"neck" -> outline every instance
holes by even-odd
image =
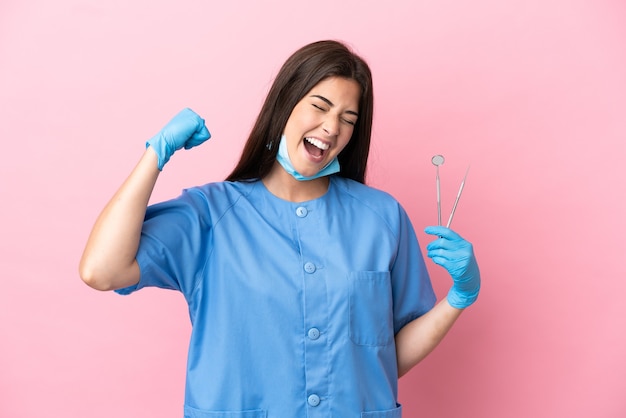
[[[265,186],[272,194],[281,199],[293,202],[302,202],[319,198],[327,192],[329,184],[329,179],[327,176],[305,181],[301,181],[297,180],[283,169],[283,167],[276,161],[273,167],[269,174],[262,179]]]

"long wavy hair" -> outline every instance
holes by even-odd
[[[359,115],[350,141],[338,156],[341,168],[339,175],[364,184],[370,145],[373,114],[373,93],[371,72],[366,62],[342,43],[334,40],[313,42],[301,48],[288,58],[278,73],[272,85],[244,147],[239,161],[234,169],[227,177],[226,181],[245,181],[263,178],[269,173],[276,159],[279,140],[294,107],[315,85],[329,77],[341,77],[354,80],[360,85]]]

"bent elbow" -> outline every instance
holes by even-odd
[[[105,291],[112,290],[111,284],[109,280],[105,280],[102,274],[98,274],[97,270],[96,270],[85,263],[80,263],[79,270],[79,275],[83,282],[92,288],[101,291]]]
[[[128,287],[138,283],[140,274],[138,265],[135,260],[127,267],[118,266],[114,268],[104,264],[91,261],[87,258],[82,258],[79,267],[79,275],[84,283],[94,289],[101,291],[108,291]]]
[[[82,256],[79,266],[79,275],[83,282],[92,288],[101,291],[108,291],[114,289],[114,273],[108,268],[101,263],[99,263],[92,257]]]

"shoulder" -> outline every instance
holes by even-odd
[[[240,199],[251,193],[257,182],[225,182],[214,182],[183,189],[181,195],[172,200],[154,205],[152,209],[180,207],[184,207],[186,211],[192,212],[203,218],[210,218],[213,224],[238,203]]]
[[[386,192],[358,182],[353,180],[337,176],[333,178],[333,185],[337,187],[342,195],[355,200],[366,206],[376,210],[397,210],[400,206],[399,202],[391,195]]]
[[[242,182],[235,182],[223,181],[221,182],[213,182],[202,185],[184,189],[183,191],[183,195],[188,194],[196,198],[204,198],[210,200],[223,200],[228,201],[235,200],[250,193],[254,188],[257,182],[258,181]]]
[[[333,184],[337,189],[339,194],[339,198],[343,200],[350,200],[362,210],[366,210],[382,220],[391,228],[394,230],[398,227],[398,224],[403,222],[407,215],[400,203],[390,194],[386,192],[352,180],[337,176],[333,178]]]
[[[213,182],[198,186],[189,188],[183,190],[183,195],[190,194],[197,198],[203,198],[210,202],[219,203],[219,202],[230,203],[235,202],[241,198],[250,194],[255,189],[259,182],[257,179],[253,181],[239,181],[233,182],[229,181]]]

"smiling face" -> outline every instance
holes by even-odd
[[[330,77],[323,80],[313,87],[296,105],[292,111],[284,129],[289,157],[296,171],[308,178],[316,174],[329,163],[343,150],[350,140],[358,117],[358,106],[361,93],[359,84],[355,80],[339,77]]]

